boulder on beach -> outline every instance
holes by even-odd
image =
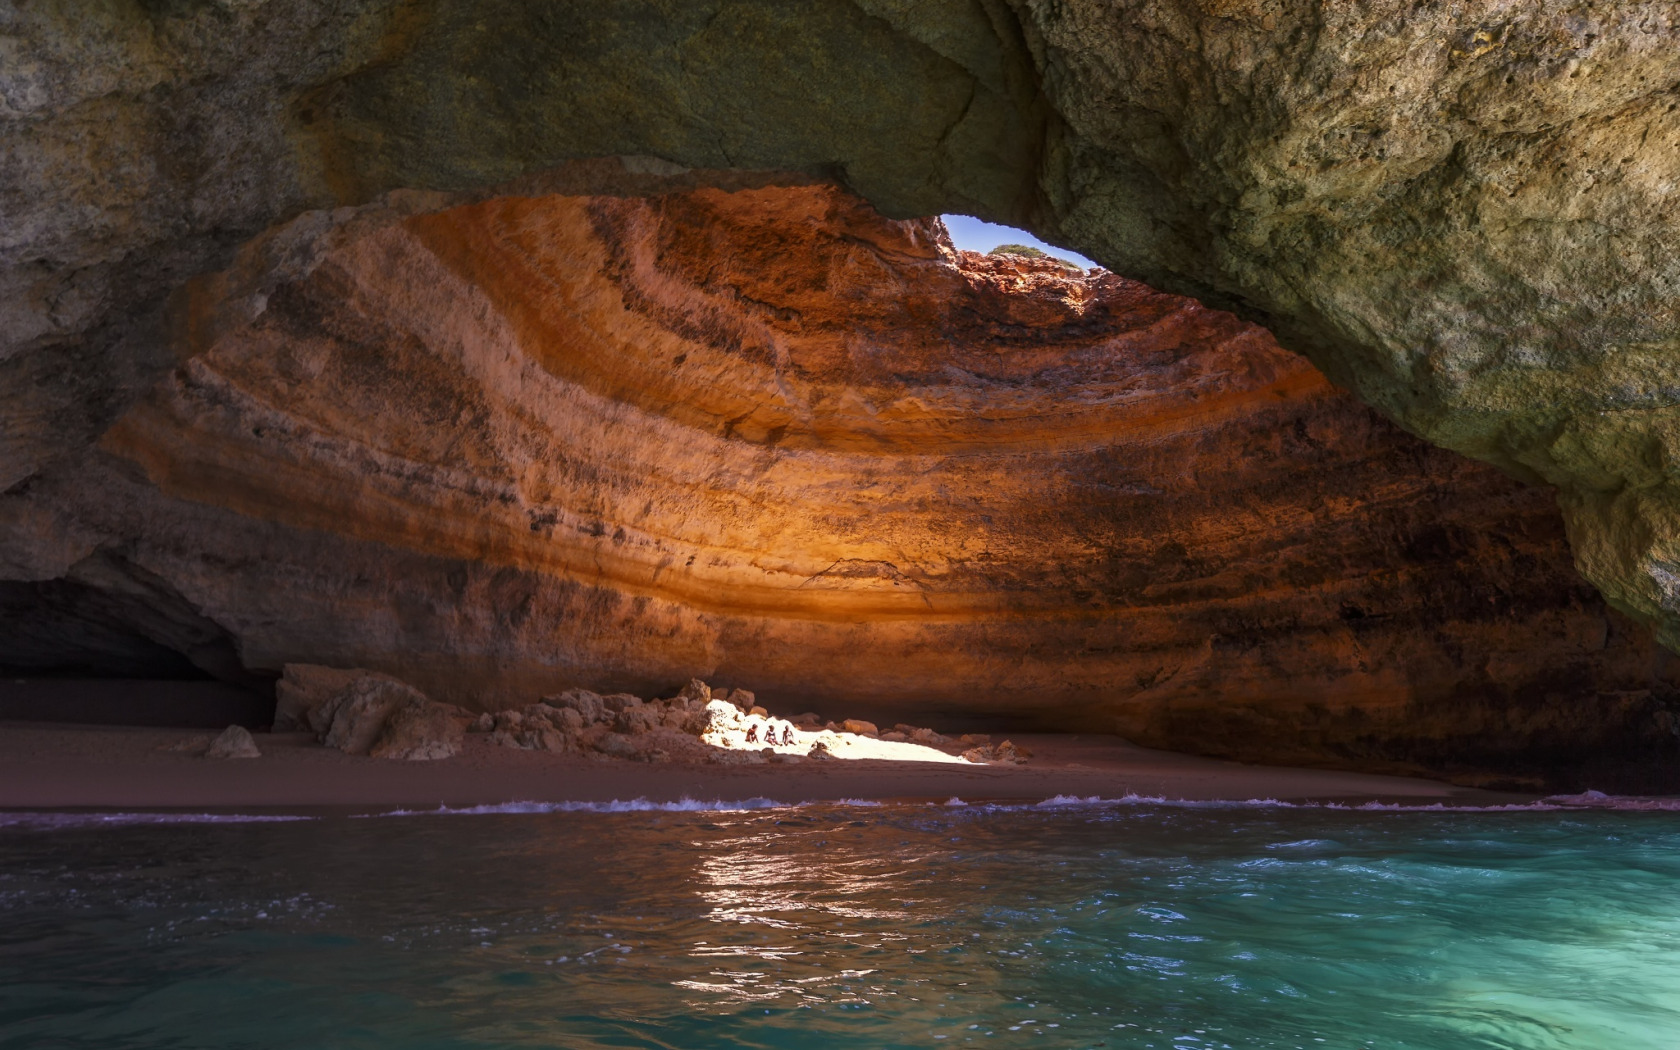
[[[464,728],[451,707],[423,699],[410,701],[390,714],[369,753],[372,757],[407,760],[436,760],[450,757],[459,752],[463,742]]]
[[[340,669],[308,664],[287,664],[277,690],[276,728],[307,728],[315,732],[322,743],[350,754],[413,760],[445,758],[458,752],[468,715],[451,705],[434,702],[414,687],[391,676],[363,669]]]
[[[970,748],[962,753],[962,757],[968,761],[978,763],[1007,764],[1023,764],[1030,753],[1026,749],[1017,747],[1010,741],[1006,740],[996,745],[985,744]]]
[[[601,754],[611,757],[629,759],[636,759],[641,757],[641,752],[629,737],[620,733],[612,732],[604,735],[595,743],[595,749]]]
[[[317,665],[292,663],[284,665],[281,679],[276,684],[276,709],[273,726],[276,732],[308,730],[320,734],[326,727],[314,725],[311,714],[358,678],[375,673],[358,669],[340,669]]]
[[[261,754],[250,732],[242,726],[231,725],[212,741],[204,754],[206,758],[229,759],[258,758]]]
[[[649,732],[660,724],[660,712],[648,705],[640,704],[633,707],[627,707],[619,711],[614,721],[614,729],[620,734],[633,735]]]
[[[411,704],[428,702],[424,694],[402,682],[383,676],[370,675],[355,680],[312,713],[312,724],[326,724],[321,740],[326,745],[354,755],[368,755],[384,730],[388,719],[400,709]]]
[[[840,728],[845,732],[865,736],[875,737],[879,735],[879,730],[875,724],[866,720],[856,719],[846,719],[841,724]]]
[[[555,696],[544,697],[543,702],[558,708],[574,710],[578,713],[584,725],[591,725],[602,721],[606,714],[607,709],[603,697],[593,691],[582,689],[569,689]]]
[[[688,702],[703,705],[713,699],[713,693],[708,684],[698,679],[691,679],[679,693],[677,698]]]

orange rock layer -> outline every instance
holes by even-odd
[[[441,699],[498,708],[573,684],[652,695],[695,676],[752,689],[773,708],[1118,731],[1142,743],[1253,760],[1431,770],[1482,782],[1645,787],[1673,781],[1675,661],[1620,619],[1575,575],[1551,497],[1395,430],[1251,324],[1104,272],[1068,274],[1052,263],[954,252],[936,221],[890,222],[836,189],[807,187],[621,198],[502,198],[432,212],[423,200],[303,217],[248,246],[234,267],[178,296],[180,369],[104,436],[105,464],[79,489],[41,495],[84,558],[115,558],[227,634],[245,671],[271,672],[287,661],[379,668]]]

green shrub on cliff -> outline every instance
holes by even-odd
[[[1002,244],[992,249],[987,255],[1013,255],[1036,259],[1043,259],[1059,264],[1065,269],[1074,272],[1083,272],[1082,268],[1068,260],[1053,256],[1036,247],[1019,244]]]

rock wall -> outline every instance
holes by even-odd
[[[215,673],[272,674],[289,661],[386,670],[439,699],[494,710],[574,685],[655,695],[695,676],[748,687],[776,707],[1119,731],[1148,744],[1249,759],[1442,772],[1465,779],[1562,786],[1667,784],[1676,754],[1676,663],[1575,577],[1550,495],[1397,431],[1252,324],[1103,271],[1074,275],[1049,262],[954,252],[936,221],[890,221],[842,190],[815,186],[621,196],[503,196],[465,204],[413,193],[363,208],[309,213],[248,244],[227,269],[183,287],[162,323],[175,367],[115,419],[78,472],[42,476],[13,497],[6,549],[49,587],[80,587],[56,615],[147,641]],[[88,666],[136,656],[88,628],[79,657]],[[36,649],[0,646],[0,664],[17,667]],[[2,622],[16,631],[41,602]]]
[[[1581,5],[1418,4],[1405,0],[1008,0],[607,0],[580,6],[533,0],[114,0],[108,4],[16,3],[0,13],[0,536],[33,536],[0,544],[0,599],[15,633],[70,654],[96,636],[138,670],[172,668],[189,647],[226,669],[240,635],[200,615],[189,592],[113,549],[91,560],[38,494],[86,487],[101,465],[97,444],[178,363],[163,304],[187,278],[228,267],[240,244],[311,209],[365,204],[401,188],[458,195],[657,192],[663,185],[844,183],[894,217],[959,210],[1030,226],[1154,287],[1196,295],[1261,323],[1408,431],[1558,489],[1579,570],[1611,601],[1680,646],[1680,494],[1675,481],[1677,235],[1670,205],[1680,171],[1680,65],[1673,0]],[[172,610],[147,634],[132,629],[134,603]]]
[[[307,208],[367,202],[396,187],[459,191],[542,181],[578,158],[635,155],[596,189],[632,189],[642,175],[702,167],[701,182],[749,169],[840,180],[896,217],[960,210],[1029,226],[1154,287],[1198,296],[1264,324],[1410,432],[1560,489],[1580,569],[1615,603],[1680,645],[1680,499],[1675,470],[1677,234],[1670,204],[1680,172],[1680,6],[1669,0],[1584,5],[1327,0],[608,0],[577,6],[534,0],[183,0],[92,4],[37,2],[0,11],[0,216],[0,493],[76,463],[88,444],[170,365],[155,328],[162,299],[186,277],[224,266],[236,245]]]

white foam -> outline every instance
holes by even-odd
[[[1577,795],[1562,795],[1552,796],[1542,801],[1563,808],[1577,809],[1582,808],[1607,809],[1621,811],[1680,811],[1680,798],[1656,796],[1613,796],[1593,789]]]
[[[37,830],[146,825],[274,823],[312,820],[318,818],[300,815],[236,814],[150,812],[76,812],[0,811],[0,828],[18,828]]]
[[[653,801],[643,798],[629,800],[544,802],[522,801],[462,807],[441,806],[424,810],[401,809],[380,813],[362,815],[367,817],[454,816],[563,813],[698,812],[738,812],[787,808],[793,808],[798,805],[762,797],[737,800],[697,800],[686,797],[675,801]]]
[[[1540,813],[1590,809],[1625,811],[1680,811],[1680,798],[1627,796],[1610,796],[1601,792],[1590,791],[1580,795],[1548,797],[1530,802],[1487,804],[1370,801],[1365,803],[1295,802],[1273,799],[1180,799],[1132,794],[1116,797],[1058,795],[1035,803],[969,803],[955,796],[942,805],[949,807],[969,806],[986,811],[1001,812],[1052,809],[1141,807],[1180,809],[1312,809],[1371,812],[1414,813]]]

